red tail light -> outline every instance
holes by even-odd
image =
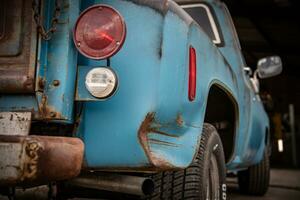
[[[196,97],[196,91],[197,73],[197,65],[196,50],[191,46],[189,49],[189,81],[188,96],[190,101],[194,101],[194,100]]]
[[[95,5],[88,8],[80,15],[75,25],[73,36],[74,42],[79,52],[85,56],[92,59],[105,59],[112,56],[119,51],[123,44],[125,40],[126,34],[126,26],[123,18],[120,13],[110,6],[104,5],[98,4],[100,5]]]

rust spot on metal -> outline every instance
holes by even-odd
[[[56,113],[54,112],[50,112],[50,116],[51,118],[55,118],[56,117]]]
[[[148,134],[152,132],[153,134],[153,132],[170,136],[174,137],[174,135],[171,135],[167,133],[163,133],[150,126],[154,124],[155,124],[155,113],[151,112],[153,113],[148,113],[145,118],[141,125],[139,130],[138,133],[139,140],[147,156],[149,161],[152,165],[152,167],[157,169],[160,170],[174,169],[174,166],[164,159],[159,157],[152,152],[151,151],[149,145],[149,143]]]
[[[180,114],[178,114],[176,120],[177,125],[181,127],[182,126],[184,125],[184,121],[182,115]]]
[[[149,132],[150,126],[151,124],[154,120],[155,113],[148,113],[146,116],[139,129],[138,134],[140,142],[146,153],[147,156],[150,161],[151,159],[149,155],[150,150],[148,144],[147,139],[147,135]]]
[[[44,120],[53,119],[61,119],[62,117],[61,113],[56,111],[55,109],[50,106],[48,106],[47,101],[47,97],[48,96],[44,95],[43,94],[41,102],[39,106],[39,110],[41,115]]]
[[[177,135],[168,133],[161,131],[156,128],[151,128],[150,127],[149,132],[154,133],[155,133],[166,136],[175,138],[178,137]]]
[[[34,84],[33,82],[33,78],[27,77],[28,76],[17,75],[13,75],[9,74],[12,72],[5,71],[1,71],[1,67],[0,70],[0,91],[4,93],[17,93],[15,92],[24,93],[28,93],[29,90],[31,90]],[[25,72],[20,72],[23,73]]]
[[[33,22],[32,13],[31,2],[12,0],[10,1],[6,1],[1,4],[0,13],[0,78],[0,93],[8,93],[12,94],[17,93],[34,93],[34,83],[36,51],[36,36]]]
[[[163,141],[155,139],[150,139],[152,138],[148,139],[148,140],[150,143],[162,145],[172,147],[178,147],[180,146],[174,143]]]
[[[40,113],[44,118],[47,112],[46,103],[47,105],[47,96],[43,95],[41,101],[40,105],[39,106]]]
[[[24,159],[24,167],[22,171],[23,173],[20,179],[22,181],[26,180],[27,179],[31,179],[36,178],[38,170],[37,165],[38,167],[38,162],[40,151],[42,151],[43,150],[41,144],[38,143],[38,141],[33,140],[26,143],[25,144],[25,151],[26,155]]]
[[[53,86],[55,86],[56,87],[60,85],[60,81],[58,80],[54,80],[53,82]]]
[[[38,77],[38,91],[43,91],[45,87],[45,81],[46,83],[45,78],[42,77]]]
[[[43,184],[53,181],[65,180],[76,177],[80,173],[83,159],[84,146],[82,141],[77,138],[56,137],[38,136],[0,136],[0,147],[3,151],[0,159],[1,163],[0,170],[0,186],[6,185],[4,186]]]

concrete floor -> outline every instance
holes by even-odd
[[[230,186],[232,187],[229,187],[229,195],[228,199],[231,200],[300,200],[300,191],[287,189],[277,188],[270,188],[268,192],[264,197],[260,197],[246,196],[239,194],[238,188],[234,186]]]
[[[235,179],[228,179],[228,199],[231,200],[300,200],[300,171],[292,170],[279,170],[273,169],[271,172],[271,186],[267,194],[263,197],[257,197],[241,195],[239,192],[237,184]],[[21,196],[19,196],[18,200],[42,200],[46,199],[41,197],[45,196],[45,195],[42,188],[34,190],[27,192]],[[0,200],[7,200],[7,197],[0,196]],[[75,199],[78,200],[80,199]]]
[[[263,197],[258,197],[241,195],[239,192],[237,183],[236,179],[229,179],[228,182],[228,199],[231,200],[300,200],[300,171],[294,170],[286,170],[272,169],[271,174],[270,187],[268,193]]]

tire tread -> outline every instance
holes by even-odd
[[[246,170],[244,171],[240,171],[238,174],[238,179],[240,191],[245,194],[251,195],[262,196],[268,191],[270,176],[270,170],[269,157],[267,153],[265,151],[264,156],[262,161],[256,165],[250,167]]]
[[[153,194],[145,198],[147,200],[159,200],[157,199],[165,200],[169,199],[174,200],[181,199],[190,200],[194,200],[205,199],[200,192],[201,183],[200,179],[203,177],[199,176],[200,172],[204,170],[202,164],[204,161],[204,156],[202,156],[205,152],[207,148],[208,141],[211,136],[216,130],[212,125],[208,124],[204,124],[202,138],[201,136],[200,146],[197,154],[194,159],[193,163],[187,168],[183,170],[178,171],[166,172],[162,172],[158,174],[153,175],[152,179],[153,178],[157,186]],[[223,150],[222,146],[221,148],[222,152]]]

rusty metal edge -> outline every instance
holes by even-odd
[[[14,168],[17,172],[11,176],[5,176],[10,178],[0,180],[0,186],[23,185],[45,184],[51,181],[64,180],[76,177],[81,172],[84,149],[84,144],[80,139],[76,138],[59,137],[39,136],[8,136],[0,135],[0,143],[10,147],[16,144],[22,145],[21,152],[11,152],[9,153],[19,155],[19,166],[10,165],[10,163],[3,163],[9,159],[1,157],[3,166],[0,166],[0,173],[5,177],[4,173],[8,173],[8,168]]]

